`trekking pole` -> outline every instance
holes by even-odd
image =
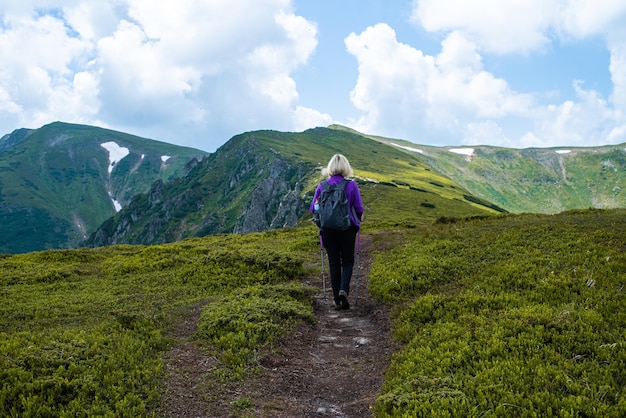
[[[325,280],[324,263],[323,244],[322,238],[320,234],[320,252],[322,268],[322,273],[323,293],[323,297],[325,301],[326,299],[326,287]]]
[[[359,229],[357,237],[357,241],[356,262],[356,270],[355,297],[355,306],[358,306],[358,287],[359,269],[360,247],[360,229]]]

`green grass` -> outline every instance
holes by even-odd
[[[626,158],[623,145],[586,148],[571,148],[569,153],[557,154],[556,149],[514,149],[477,146],[471,158],[450,152],[444,147],[418,146],[424,150],[424,157],[432,167],[456,181],[472,193],[513,213],[539,213],[554,214],[570,209],[602,208],[606,209],[624,207],[625,197],[622,186],[626,179]]]
[[[376,251],[369,276],[371,294],[392,306],[393,334],[399,344],[374,409],[377,417],[620,417],[626,415],[626,316],[624,295],[626,283],[626,210],[600,211],[572,211],[558,215],[503,215],[489,218],[468,216],[438,218],[434,225],[393,217],[390,224],[366,223],[365,233],[372,233]],[[297,322],[315,320],[311,306],[312,291],[299,283],[310,271],[304,266],[320,253],[314,226],[245,235],[219,235],[190,239],[167,245],[106,247],[97,249],[59,250],[0,257],[0,416],[155,416],[161,401],[164,354],[173,340],[172,332],[182,313],[194,306],[202,306],[194,341],[219,361],[207,379],[236,385],[242,377],[262,372],[255,359],[274,347]],[[233,410],[251,412],[255,405],[243,395],[232,402]]]
[[[101,224],[116,213],[111,200],[111,195],[124,206],[128,203],[133,195],[148,191],[153,182],[157,180],[167,181],[187,173],[186,164],[193,158],[201,158],[206,152],[146,139],[119,132],[88,126],[55,122],[33,131],[21,141],[3,150],[0,156],[0,222],[4,227],[0,229],[0,252],[19,253],[48,249],[76,247]],[[106,151],[100,144],[112,141],[129,150],[130,154],[117,163],[112,173],[108,173],[109,159]],[[163,155],[171,156],[166,165],[160,160]]]
[[[387,184],[365,183],[359,183],[364,203],[364,218],[366,227],[371,229],[370,223],[377,227],[388,226],[396,226],[411,227],[419,225],[430,225],[445,214],[448,218],[457,218],[488,216],[487,208],[479,208],[469,204],[462,204],[456,199],[445,198],[438,194],[421,190]]]
[[[211,303],[201,316],[198,331],[199,337],[208,343],[211,349],[216,349],[217,356],[227,367],[221,368],[217,373],[220,378],[229,380],[242,378],[252,370],[256,370],[255,355],[263,347],[272,345],[280,338],[287,327],[301,321],[314,322],[315,318],[311,310],[302,310],[310,298],[310,293],[298,286],[262,286],[247,287],[223,296],[219,303]]]
[[[626,238],[625,211],[573,212],[551,216],[534,215],[501,217],[488,220],[460,222],[405,231],[397,248],[377,257],[370,273],[370,290],[380,299],[395,305],[394,334],[404,347],[395,357],[375,409],[380,417],[426,416],[439,417],[479,416],[484,417],[618,417],[626,415],[626,315],[625,311],[626,257],[624,253]]]
[[[310,291],[297,284],[305,273],[304,260],[317,248],[316,236],[305,232],[279,231],[274,233],[214,236],[166,245],[144,246],[118,246],[105,248],[38,252],[0,258],[0,416],[151,416],[159,404],[163,371],[161,358],[170,338],[168,332],[174,326],[179,310],[198,302],[205,302],[196,337],[197,342],[221,361],[215,372],[222,379],[235,380],[257,370],[256,355],[260,350],[269,349],[294,323],[313,320]]]
[[[418,188],[435,195],[439,198],[463,200],[463,194],[468,192],[455,182],[432,169],[419,154],[406,151],[379,141],[372,140],[365,136],[340,129],[317,128],[296,134],[284,134],[272,131],[260,131],[255,133],[255,138],[271,150],[278,150],[285,156],[309,163],[314,166],[325,167],[334,153],[342,153],[348,158],[354,170],[355,177],[364,183],[386,183],[400,185],[405,189],[411,187]],[[310,185],[314,187],[319,179]]]

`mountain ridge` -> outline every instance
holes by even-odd
[[[299,225],[308,221],[308,204],[328,158],[338,151],[349,157],[366,203],[366,220],[379,223],[418,224],[433,222],[440,218],[483,216],[506,212],[556,213],[573,209],[626,207],[626,197],[620,186],[626,183],[626,145],[514,149],[490,146],[434,146],[414,144],[409,141],[364,134],[338,124],[294,133],[269,130],[247,132],[234,136],[213,154],[95,127],[57,122],[38,129],[18,129],[0,139],[0,221],[9,226],[0,233],[0,252],[21,252],[52,248],[109,245],[119,243],[152,244],[217,233],[246,233]]]
[[[434,168],[456,180],[465,187],[484,198],[515,213],[531,212],[536,213],[553,214],[572,209],[598,208],[607,209],[626,207],[626,195],[623,191],[621,185],[626,184],[626,144],[597,147],[568,147],[513,149],[481,146],[461,149],[471,149],[472,153],[468,155],[445,155],[441,149],[429,148],[425,153],[425,158]]]
[[[124,133],[90,126],[55,122],[37,129],[19,129],[0,139],[0,221],[4,226],[0,232],[0,252],[24,252],[52,248],[75,247],[136,194],[148,189],[154,180],[163,179],[168,180],[183,175],[207,153],[200,151],[138,137]],[[124,156],[112,156],[115,151],[122,151]]]
[[[413,156],[355,133],[325,128],[317,128],[298,133],[288,133],[270,130],[249,132],[237,135],[200,163],[187,177],[168,184],[156,184],[151,191],[138,197],[123,210],[108,221],[85,242],[88,247],[117,244],[162,243],[203,234],[259,232],[270,229],[295,226],[308,221],[308,206],[323,167],[333,153],[342,152],[348,155],[355,171],[355,178],[364,197],[367,220],[377,222],[431,222],[441,216],[479,216],[497,212],[493,205],[480,199],[447,178],[437,173]]]

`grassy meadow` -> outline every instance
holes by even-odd
[[[273,343],[297,321],[313,321],[310,290],[299,285],[307,256],[315,253],[318,238],[309,230],[240,235],[222,235],[188,240],[166,245],[142,246],[115,246],[96,249],[59,250],[0,257],[0,416],[21,417],[82,417],[93,416],[124,417],[153,416],[159,405],[163,372],[162,356],[168,345],[168,334],[185,308],[203,302],[196,338],[206,350],[211,350],[221,365],[214,371],[216,379],[233,381],[258,370],[254,354],[260,349],[271,349]]]
[[[446,223],[397,232],[393,238],[397,246],[377,256],[370,272],[370,290],[381,300],[394,305],[394,335],[404,347],[395,356],[376,406],[377,415],[383,417],[626,417],[626,210],[600,211],[591,210],[552,215],[524,215]]]
[[[626,254],[626,210],[590,210],[551,215],[515,215],[469,218],[443,218],[431,225],[364,223],[364,234],[373,234],[374,250],[369,289],[380,302],[392,305],[393,334],[399,345],[373,411],[381,417],[626,417]],[[247,235],[215,235],[161,245],[47,251],[0,257],[0,416],[77,417],[95,416],[128,417],[157,415],[164,373],[162,359],[181,313],[193,305],[203,305],[194,339],[219,360],[213,378],[233,383],[251,373],[262,373],[256,362],[258,350],[269,350],[299,321],[315,321],[310,298],[320,290],[302,287],[302,278],[313,273],[310,262],[319,261],[319,242],[312,226]]]

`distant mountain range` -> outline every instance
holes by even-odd
[[[131,201],[132,197],[149,189],[152,183],[158,180],[166,182],[184,175],[205,156],[204,152],[100,128],[56,122],[37,129],[19,129],[0,138],[0,235],[0,252],[11,253],[27,252],[45,249],[77,247],[106,220]]]
[[[261,131],[238,134],[212,154],[112,131],[88,126],[54,123],[35,130],[19,129],[0,140],[0,252],[12,253],[81,246],[98,246],[122,243],[139,244],[163,243],[188,237],[219,233],[244,233],[296,225],[308,220],[307,209],[315,186],[320,179],[320,170],[336,151],[349,157],[364,198],[366,221],[376,223],[421,224],[444,218],[481,216],[503,212],[533,212],[550,214],[572,209],[626,207],[626,197],[621,185],[626,184],[626,145],[580,148],[527,149],[521,150],[485,146],[473,147],[438,147],[418,145],[402,140],[365,135],[340,126],[313,129],[298,133]]]
[[[600,208],[620,208],[626,205],[626,144],[609,146],[514,149],[483,146],[450,148],[432,147],[422,147],[424,159],[436,170],[453,179],[473,193],[514,213],[538,213],[553,214],[573,209]]]

